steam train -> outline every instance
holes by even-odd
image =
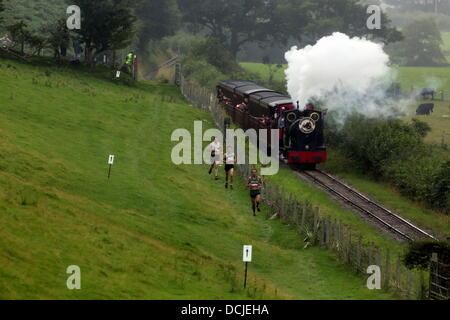
[[[219,83],[217,87],[217,98],[232,120],[244,130],[253,129],[257,130],[264,129],[280,129],[280,155],[290,164],[304,165],[310,167],[327,161],[327,156],[324,137],[324,112],[317,110],[312,104],[308,104],[303,112],[295,105],[290,97],[278,92],[260,86],[251,82],[235,80],[226,80]],[[270,144],[270,133],[268,139]]]

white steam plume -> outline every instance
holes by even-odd
[[[284,55],[289,65],[286,71],[288,91],[294,101],[299,101],[302,107],[311,99],[319,100],[334,114],[339,123],[344,123],[348,116],[354,113],[360,113],[370,117],[391,117],[406,111],[406,103],[390,101],[386,96],[387,89],[391,86],[394,80],[394,74],[389,67],[389,57],[384,51],[382,45],[370,41],[364,38],[351,38],[341,33],[336,33],[321,39],[313,46],[308,46],[302,49],[294,47]]]

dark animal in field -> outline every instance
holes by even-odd
[[[78,59],[70,61],[70,64],[73,66],[79,66],[81,65],[81,61]]]
[[[431,100],[434,100],[434,95],[435,97],[436,90],[431,88],[423,88],[420,94],[425,101],[427,98],[431,98]]]
[[[430,103],[431,104],[424,104],[420,105],[418,109],[416,110],[416,114],[419,115],[432,115],[430,114],[434,112],[434,104]]]

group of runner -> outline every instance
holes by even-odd
[[[209,174],[214,173],[215,180],[219,180],[219,168],[222,163],[225,164],[225,172],[226,176],[225,183],[225,188],[233,190],[235,164],[237,160],[235,153],[232,147],[228,147],[222,158],[221,151],[221,144],[214,136],[208,149],[211,153],[211,166],[209,170]],[[250,191],[250,195],[252,206],[253,216],[256,216],[256,211],[260,212],[261,192],[263,184],[262,179],[258,174],[257,169],[251,169],[251,175],[247,181],[247,186]]]

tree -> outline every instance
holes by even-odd
[[[367,12],[367,5],[363,5],[359,0],[290,0],[292,8],[288,11],[295,16],[297,11],[302,11],[307,12],[307,18],[304,23],[300,36],[314,42],[326,35],[336,32],[343,32],[350,36],[368,36],[374,39],[378,39],[386,43],[402,40],[402,34],[396,29],[390,26],[391,22],[385,13],[381,13],[381,29],[368,30],[367,23],[369,16]]]
[[[142,24],[139,34],[139,40],[138,47],[140,51],[145,51],[150,40],[159,40],[167,36],[173,35],[179,28],[181,24],[181,14],[176,0],[143,0],[142,5],[136,9],[136,15],[141,20]]]
[[[258,42],[267,41],[277,31],[275,27],[272,31],[273,7],[274,1],[256,0],[179,0],[180,9],[182,10],[184,21],[190,26],[190,30],[194,32],[205,31],[212,37],[220,41],[231,53],[235,58],[242,44],[254,41]]]
[[[24,54],[25,46],[27,42],[32,36],[30,32],[27,28],[28,27],[23,20],[19,22],[8,26],[7,25],[6,29],[10,35],[12,40],[14,44],[19,46],[20,47],[20,51],[22,55]]]
[[[190,53],[192,57],[200,58],[204,58],[205,61],[218,69],[221,73],[226,74],[230,74],[242,71],[240,67],[234,58],[222,44],[216,39],[212,38],[208,38],[192,46]]]
[[[27,43],[30,48],[34,49],[35,50],[31,53],[34,55],[40,55],[45,46],[46,40],[45,38],[39,35],[33,34],[28,38]]]
[[[3,22],[3,17],[1,15],[4,10],[5,10],[3,2],[3,0],[0,0],[0,26]]]
[[[71,2],[80,7],[82,13],[81,18],[81,30],[76,31],[80,39],[85,45],[86,62],[92,66],[95,56],[107,50],[114,49],[122,49],[131,43],[135,34],[134,26],[136,19],[133,13],[135,6],[135,1],[131,0],[75,0]]]
[[[62,47],[68,47],[70,40],[70,35],[66,25],[66,19],[61,19],[55,23],[49,24],[43,27],[42,30],[43,33],[48,35],[46,41],[46,46],[54,51],[54,58],[60,61],[61,57],[61,51],[60,51]]]
[[[441,35],[434,21],[432,20],[418,20],[413,22],[404,28],[403,33],[406,39],[400,43],[398,43],[393,45],[387,50],[400,61],[399,57],[404,59],[403,63],[410,66],[437,66],[446,65],[447,63],[446,59],[442,51],[441,46],[443,43]]]
[[[450,2],[446,0],[416,1],[418,0],[384,0],[386,4],[394,6],[398,10],[403,12],[408,11],[420,11],[438,13],[450,14]]]
[[[274,77],[276,72],[282,69],[282,65],[278,64],[277,65],[273,64],[269,55],[265,55],[262,60],[264,65],[266,66],[269,72],[267,82],[269,86],[272,86],[274,81]]]
[[[290,38],[311,43],[326,35],[338,31],[344,32],[352,36],[371,35],[386,42],[401,40],[401,33],[389,26],[390,22],[385,14],[382,14],[382,28],[378,30],[369,30],[365,24],[368,18],[367,7],[360,4],[358,0],[217,0],[179,0],[180,6],[184,16],[184,21],[190,26],[192,31],[202,31],[222,42],[235,57],[242,45],[249,42],[268,43],[272,42],[285,43]]]

